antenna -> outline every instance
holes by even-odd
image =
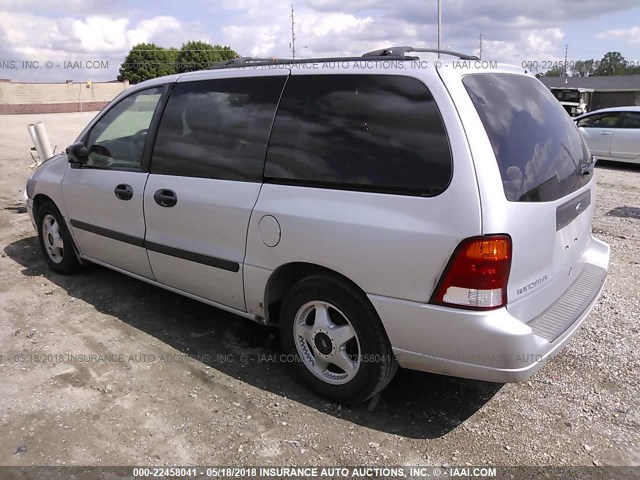
[[[293,5],[291,5],[291,43],[292,55],[292,59],[295,59],[295,29],[294,10]]]
[[[437,51],[441,50],[441,41],[442,19],[442,9],[441,0],[437,0],[437,48],[436,50],[438,58],[440,58],[440,53]]]
[[[479,59],[482,60],[483,44],[483,34],[484,33],[480,32],[479,41]]]
[[[566,44],[565,51],[565,56],[563,68],[564,72],[564,76],[566,77],[568,76],[567,72],[568,62],[568,44]]]
[[[441,0],[437,0],[438,22],[438,27],[437,31],[438,35],[437,42],[437,49],[441,51],[441,41],[442,19],[442,15]],[[438,52],[438,58],[440,58],[440,52]]]

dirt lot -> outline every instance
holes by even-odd
[[[270,361],[281,350],[272,330],[97,266],[69,278],[48,271],[20,197],[30,170],[28,122],[44,119],[53,143],[68,145],[93,113],[0,117],[0,354],[0,465],[217,465],[366,465],[640,465],[640,359],[640,168],[610,165],[597,167],[599,203],[593,230],[612,247],[612,261],[606,291],[586,324],[562,355],[525,383],[502,385],[403,371],[375,402],[352,409],[321,401],[299,384],[286,364]]]

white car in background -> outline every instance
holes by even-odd
[[[640,163],[640,107],[633,106],[615,107],[597,110],[575,118],[575,122],[585,139],[592,154],[596,160],[607,160],[636,163]]]

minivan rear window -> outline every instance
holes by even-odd
[[[591,155],[578,130],[559,102],[539,80],[522,75],[506,74],[482,74],[466,75],[462,81],[481,119],[490,141],[498,164],[506,197],[509,201],[528,202],[541,202],[557,200],[579,189],[591,180],[591,175],[583,175],[583,166],[591,164]]]

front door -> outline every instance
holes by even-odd
[[[145,227],[143,205],[144,189],[148,174],[142,166],[148,130],[162,95],[163,87],[158,87],[145,90],[126,97],[106,111],[91,129],[85,139],[89,154],[89,161],[83,166],[74,165],[65,172],[62,190],[72,232],[80,253],[88,258],[152,279],[152,273],[144,246]]]
[[[585,139],[593,157],[609,157],[610,153],[611,144],[615,129],[619,122],[620,116],[620,112],[605,112],[585,117],[578,121],[577,125]]]

